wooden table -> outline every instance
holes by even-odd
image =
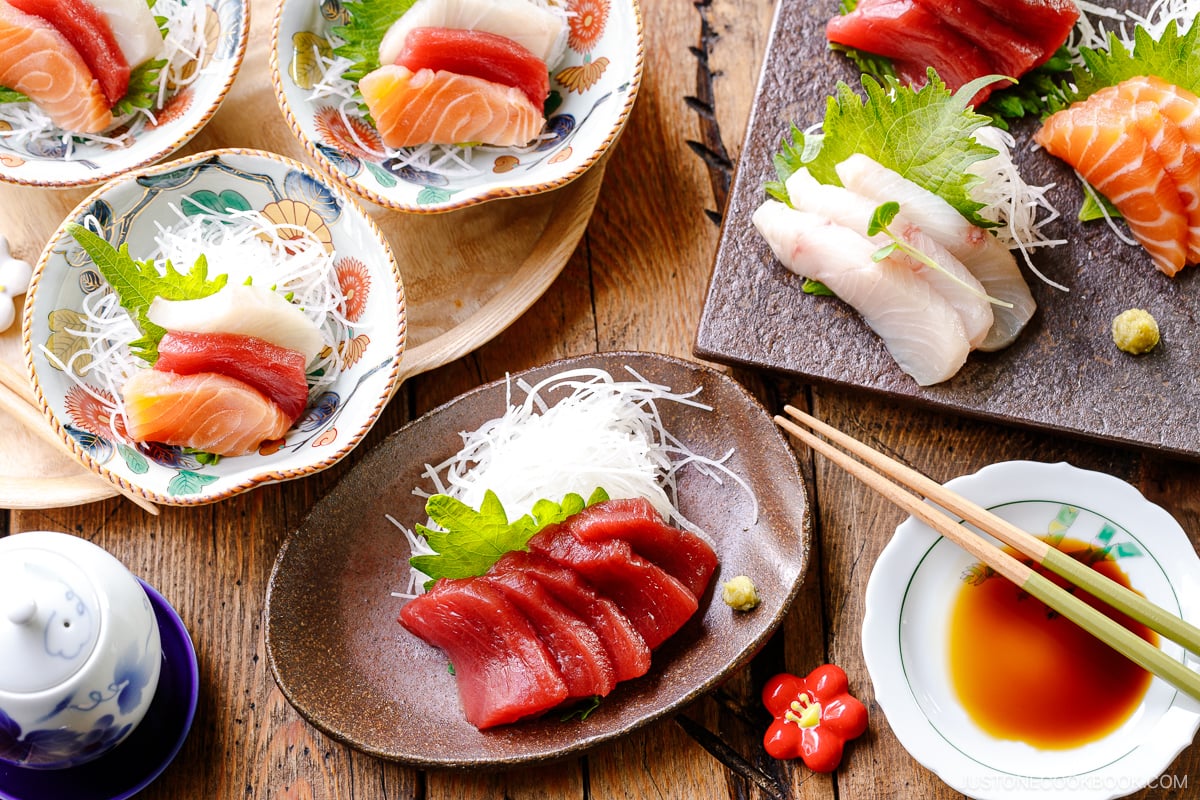
[[[277,550],[308,509],[366,450],[404,422],[480,383],[559,357],[598,350],[638,349],[689,357],[720,230],[720,215],[744,132],[773,14],[770,0],[703,0],[646,4],[646,72],[638,103],[608,168],[591,224],[562,274],[535,305],[493,341],[455,362],[407,381],[358,453],[319,476],[260,489],[220,504],[192,509],[165,509],[155,518],[119,498],[72,508],[3,513],[0,532],[52,529],[78,534],[110,550],[173,602],[195,639],[203,683],[195,726],[176,762],[140,797],[158,798],[336,798],[366,800],[389,798],[867,798],[958,796],[904,752],[874,700],[860,645],[865,588],[874,560],[903,515],[826,462],[801,451],[815,512],[816,540],[804,587],[782,630],[745,670],[680,714],[568,762],[498,773],[421,772],[368,757],[326,738],[306,723],[281,695],[268,668],[264,645],[263,594]],[[789,400],[943,481],[1003,459],[1063,460],[1123,477],[1172,513],[1200,544],[1200,470],[1197,465],[936,414],[847,391],[804,385],[781,376],[737,374],[773,411]],[[802,674],[826,660],[841,664],[873,715],[869,732],[849,748],[841,769],[830,777],[766,757],[760,743],[767,721],[757,698],[764,679],[782,670]],[[255,0],[250,51],[233,94],[274,113],[274,100],[246,75],[264,75],[272,4]],[[1147,790],[1138,797],[1186,797],[1200,780],[1200,749],[1190,748],[1166,772],[1193,788]],[[225,109],[186,151],[239,144],[239,124]],[[17,190],[10,197],[37,205],[37,190]],[[298,146],[280,141],[283,152],[300,156]],[[0,230],[14,211],[0,207]]]

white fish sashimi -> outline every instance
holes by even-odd
[[[979,280],[952,254],[926,234],[916,225],[906,221],[890,227],[899,239],[937,263],[945,272],[939,271],[904,253],[896,252],[895,257],[910,267],[916,274],[950,302],[962,319],[965,332],[972,347],[977,347],[984,341],[993,326],[993,309]],[[850,228],[868,239],[878,247],[886,246],[892,240],[882,234],[867,236],[871,218],[879,204],[843,187],[819,183],[804,167],[787,178],[786,187],[792,206],[798,210],[821,214],[837,224]]]
[[[557,64],[565,54],[567,31],[564,16],[529,0],[417,0],[389,29],[380,43],[379,56],[381,65],[393,64],[403,48],[408,32],[415,28],[426,27],[478,30],[500,35],[519,43],[551,67]]]
[[[145,0],[92,0],[92,5],[106,17],[115,39],[130,68],[133,69],[150,60],[161,56],[164,48],[164,40],[150,8]]]
[[[914,224],[958,258],[982,284],[988,295],[1011,304],[1011,308],[993,305],[994,324],[986,337],[977,348],[988,351],[1000,350],[1013,342],[1036,310],[1036,303],[1012,253],[990,234],[969,222],[942,198],[864,155],[854,154],[834,168],[845,187],[878,203],[893,201],[900,204],[898,219]]]
[[[859,234],[820,215],[796,210],[776,200],[767,200],[754,212],[753,223],[779,260],[793,272],[823,283],[853,308],[880,337],[901,369],[924,387],[949,379],[962,367],[971,349],[960,317],[953,307],[908,267],[890,256],[877,262],[872,257],[878,248]]]
[[[272,290],[252,285],[225,286],[214,294],[199,299],[174,301],[158,297],[151,302],[146,314],[152,322],[168,330],[198,333],[223,333],[255,337],[303,354],[310,363],[326,344],[320,332],[303,311]]]

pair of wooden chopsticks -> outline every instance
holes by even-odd
[[[0,361],[0,407],[29,430],[43,440],[65,452],[69,452],[65,443],[54,435],[46,421],[36,407],[34,398],[24,377],[4,361]],[[154,515],[159,513],[159,507],[131,491],[114,484],[116,490],[136,505]],[[97,480],[102,481],[101,476],[95,476]]]
[[[774,418],[779,426],[960,547],[992,569],[1148,671],[1200,701],[1200,675],[1060,587],[1035,570],[911,493],[915,492],[984,531],[1102,601],[1194,653],[1200,654],[1200,628],[1192,625],[969,500],[840,431],[789,405],[784,412],[797,422],[779,415]],[[805,425],[831,441],[819,438],[795,422]]]

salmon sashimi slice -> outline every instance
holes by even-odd
[[[613,664],[599,636],[586,622],[560,602],[535,579],[521,572],[490,572],[480,579],[497,588],[528,618],[534,630],[554,659],[567,689],[567,700],[596,696],[607,696],[616,685],[616,676]]]
[[[543,107],[549,95],[549,72],[545,63],[521,44],[509,38],[485,31],[422,27],[413,29],[407,34],[403,48],[393,62],[415,72],[422,68],[471,76],[520,89],[536,107]]]
[[[753,213],[752,222],[781,263],[792,272],[822,283],[860,314],[865,322],[880,338],[901,369],[924,387],[950,379],[963,365],[971,349],[959,314],[946,300],[907,266],[891,256],[875,262],[876,245],[850,228],[836,224],[818,214],[798,211],[783,203],[768,199]]]
[[[1168,276],[1173,276],[1188,263],[1188,220],[1179,190],[1135,120],[1135,115],[1157,115],[1157,109],[1150,103],[1131,104],[1115,95],[1105,95],[1096,100],[1094,96],[1051,115],[1034,135],[1035,141],[1053,155],[1068,163],[1093,187],[1107,197],[1124,217],[1132,234],[1147,251],[1156,267]]]
[[[77,51],[98,81],[110,108],[126,94],[130,76],[130,67],[106,16],[94,5],[86,0],[7,0],[11,5],[24,12],[39,17],[54,26]]]
[[[560,602],[585,620],[600,638],[614,667],[616,679],[622,681],[642,676],[650,669],[651,650],[629,620],[610,599],[601,595],[575,571],[541,555],[524,551],[511,551],[500,558],[488,573],[498,575],[511,571],[519,572],[537,581]]]
[[[211,372],[234,378],[251,386],[273,401],[293,423],[302,414],[307,404],[309,390],[305,370],[307,359],[303,353],[288,349],[256,337],[225,333],[198,333],[182,331],[169,331],[160,341],[158,348],[159,357],[154,366],[156,370],[184,374]]]
[[[113,120],[109,105],[100,85],[78,52],[56,28],[38,17],[23,12],[0,0],[0,84],[28,96],[59,127],[74,133],[98,133],[112,125]]]
[[[157,442],[191,448],[225,456],[243,455],[254,451],[262,442],[281,438],[293,422],[280,408],[260,392],[242,381],[215,373],[184,375],[144,368],[135,373],[122,388],[126,429],[136,442]]]
[[[476,77],[426,69],[414,72],[403,66],[388,64],[368,73],[359,81],[359,88],[385,145],[395,148],[428,144],[484,143],[503,147],[525,145],[537,137],[544,123],[541,112],[520,89],[490,82]]]
[[[567,699],[567,688],[550,653],[538,637],[529,621],[505,596],[501,590],[477,578],[440,579],[430,591],[409,602],[400,612],[399,621],[408,630],[428,643],[444,651],[453,667],[461,705],[468,721],[480,730],[544,713]]]
[[[1131,104],[1152,103],[1162,117],[1177,127],[1194,158],[1178,150],[1178,142],[1171,132],[1164,131],[1163,138],[1155,148],[1180,190],[1189,219],[1189,263],[1200,263],[1200,232],[1195,226],[1198,218],[1193,214],[1193,209],[1200,205],[1200,176],[1192,174],[1189,164],[1193,162],[1200,166],[1200,114],[1200,98],[1188,90],[1170,83],[1156,76],[1136,76],[1096,92],[1094,96],[1114,91]]]

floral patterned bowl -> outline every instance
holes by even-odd
[[[98,137],[83,138],[62,132],[58,137],[20,135],[20,130],[0,115],[0,181],[40,187],[60,188],[98,184],[136,168],[156,162],[179,149],[204,127],[223,101],[233,83],[246,51],[249,28],[249,0],[203,0],[203,7],[194,18],[196,42],[186,40],[187,53],[198,52],[198,57],[181,56],[176,71],[178,81],[169,81],[160,106],[153,111],[153,119],[139,115]],[[193,7],[185,0],[159,0],[153,11],[162,17],[186,19]],[[173,38],[181,35],[172,27]]]
[[[262,151],[229,149],[211,151],[121,176],[82,201],[51,238],[38,263],[25,304],[22,333],[26,361],[37,400],[49,422],[78,460],[110,481],[155,503],[194,505],[224,499],[258,485],[311,475],[333,464],[353,449],[374,423],[398,384],[406,331],[405,293],[396,262],[382,233],[351,197],[326,183],[305,165]],[[114,399],[93,375],[69,375],[60,367],[87,345],[78,332],[87,325],[80,311],[87,296],[112,291],[67,231],[68,223],[90,221],[112,245],[127,243],[132,256],[146,258],[153,252],[157,226],[179,222],[179,208],[189,205],[258,211],[271,221],[309,230],[334,254],[336,276],[345,297],[346,337],[327,353],[341,361],[338,378],[316,397],[282,439],[265,442],[252,454],[214,460],[175,446],[127,441],[114,434],[110,421]],[[86,359],[75,359],[73,370],[86,373]]]
[[[568,9],[569,30],[566,56],[552,71],[544,139],[529,148],[478,147],[454,150],[468,162],[451,169],[427,169],[424,161],[408,158],[413,148],[398,151],[386,149],[372,123],[360,116],[355,103],[323,89],[324,60],[334,54],[329,41],[354,12],[355,0],[281,0],[274,23],[270,63],[275,94],[291,129],[315,160],[338,181],[363,197],[382,206],[413,213],[447,212],[491,200],[545,192],[566,184],[593,166],[617,139],[634,104],[642,75],[644,48],[639,0],[549,0]]]

